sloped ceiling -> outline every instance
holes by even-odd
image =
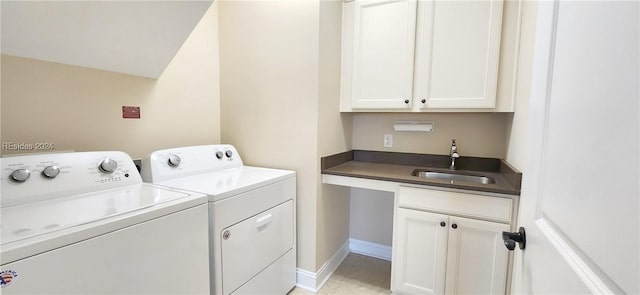
[[[212,3],[212,0],[204,1],[4,1],[0,2],[1,18],[1,54],[16,56],[92,68],[152,78],[159,78],[166,67]]]

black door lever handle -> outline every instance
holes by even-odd
[[[512,240],[504,240],[504,244],[508,250],[513,251],[515,248],[516,242]]]
[[[524,250],[526,245],[526,236],[524,227],[520,227],[518,232],[503,232],[502,234],[502,238],[507,249],[511,251],[515,249],[515,244],[518,243],[521,250]]]

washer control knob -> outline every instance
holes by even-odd
[[[51,166],[48,166],[43,169],[42,174],[44,177],[49,178],[54,178],[60,173],[60,169],[56,166],[55,165]]]
[[[231,150],[227,150],[226,149],[225,154],[227,158],[231,158],[233,156],[233,152]]]
[[[98,167],[101,172],[108,174],[112,173],[116,170],[117,166],[117,162],[109,158],[105,158],[99,163]]]
[[[172,154],[172,155],[169,156],[168,161],[168,165],[172,167],[176,167],[180,165],[181,161],[181,158],[177,155]]]
[[[10,176],[11,179],[16,182],[25,182],[30,176],[30,171],[27,169],[17,169],[12,172]]]
[[[216,152],[216,156],[218,159],[222,159],[224,155],[223,156],[223,152],[219,151]]]

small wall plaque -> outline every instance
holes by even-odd
[[[136,106],[122,106],[122,117],[125,119],[140,119],[140,107]]]

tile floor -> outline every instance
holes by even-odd
[[[391,263],[387,261],[354,253],[350,253],[336,271],[324,285],[317,294],[355,295],[366,294],[391,294],[390,287]],[[314,293],[300,288],[294,288],[288,295],[307,295]]]

